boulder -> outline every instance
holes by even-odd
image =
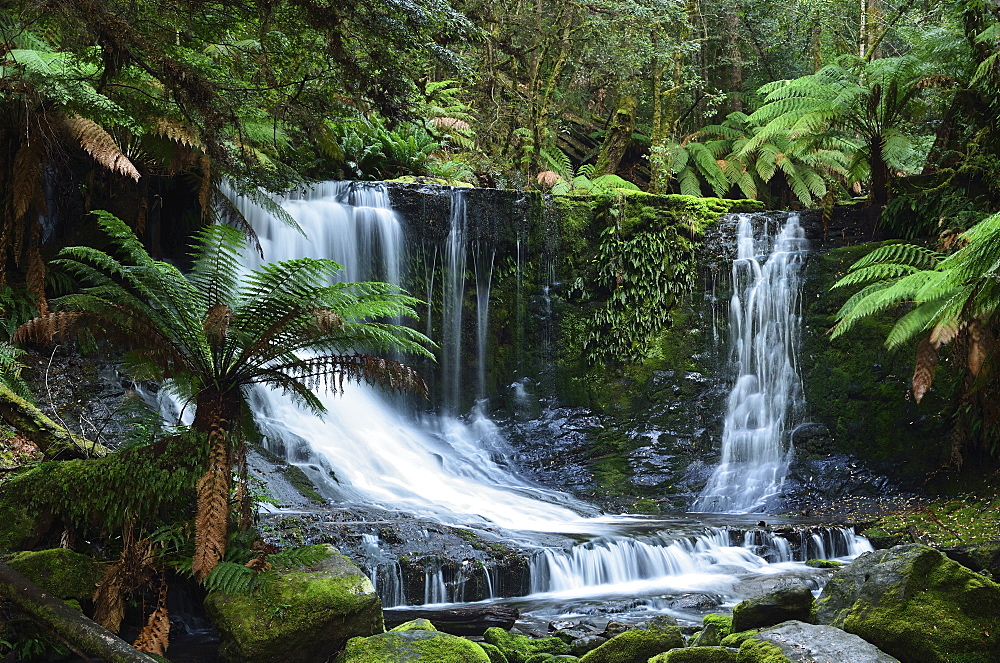
[[[510,663],[503,653],[497,646],[484,642],[479,644],[479,645],[487,655],[491,663]]]
[[[738,663],[848,663],[900,663],[895,659],[859,637],[830,626],[809,624],[799,621],[789,621],[762,631],[743,643],[738,652]]]
[[[684,640],[679,627],[672,625],[654,623],[645,628],[638,628],[626,631],[616,636],[580,658],[580,663],[632,663],[636,661],[645,661],[660,653],[684,646]]]
[[[693,636],[689,642],[689,646],[694,647],[708,647],[721,645],[722,639],[729,635],[732,630],[732,618],[728,616],[715,613],[703,616],[703,622],[704,628]]]
[[[832,625],[859,636],[905,663],[1000,663],[1000,585],[951,560],[935,549],[919,544],[910,544],[863,554],[852,563],[832,576],[819,598],[817,615],[820,623]]]
[[[332,546],[326,545],[327,557],[308,569],[276,572],[277,577],[253,595],[235,595],[217,591],[209,593],[204,602],[208,615],[219,630],[221,643],[220,652],[226,660],[243,663],[324,663],[352,637],[372,635],[384,631],[381,603],[370,580],[361,570]]]
[[[491,663],[491,659],[481,646],[462,637],[420,627],[397,630],[398,628],[391,631],[366,637],[356,637],[349,640],[343,652],[335,659],[335,663],[443,663]],[[299,661],[288,657],[287,661]]]
[[[10,567],[47,592],[63,600],[74,599],[80,601],[89,601],[94,593],[96,585],[103,576],[103,567],[88,556],[63,548],[23,552],[16,554],[6,562]]]
[[[813,597],[811,590],[806,585],[791,585],[752,598],[737,604],[733,611],[732,626],[731,631],[736,632],[774,625],[789,620],[812,621]]]
[[[536,654],[545,654],[560,655],[569,653],[569,646],[558,637],[539,638],[534,639],[524,635],[512,633],[497,627],[486,629],[483,640],[499,649],[510,663],[526,663],[529,658]]]
[[[736,663],[738,650],[712,646],[692,647],[681,649],[674,649],[648,659],[648,663]]]

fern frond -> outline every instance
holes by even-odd
[[[111,171],[119,173],[138,181],[140,177],[139,172],[122,151],[108,132],[94,121],[77,115],[70,115],[63,118],[64,128],[68,135],[96,160],[100,164]]]
[[[210,573],[223,558],[225,554],[228,533],[231,463],[226,433],[217,421],[209,435],[210,453],[205,474],[199,480],[197,486],[197,502],[195,522],[195,549],[192,565],[192,573],[197,580],[204,581]]]

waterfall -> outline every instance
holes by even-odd
[[[255,417],[271,448],[304,470],[326,497],[396,509],[455,523],[492,523],[515,530],[565,531],[594,528],[581,514],[597,515],[594,508],[567,495],[541,487],[517,475],[495,460],[511,457],[511,449],[493,422],[480,414],[467,421],[448,413],[439,416],[410,414],[391,397],[365,385],[348,385],[341,396],[322,392],[316,394],[328,411],[324,417],[302,410],[281,390],[259,389],[250,397]],[[280,204],[299,224],[305,235],[275,222],[267,212],[241,197],[234,200],[258,235],[267,261],[277,261],[307,255],[333,259],[346,266],[346,279],[399,281],[404,257],[403,232],[398,218],[392,211],[383,185],[334,182],[320,185],[306,193],[279,199]],[[456,407],[460,401],[461,315],[466,267],[464,194],[452,197],[451,230],[444,249],[444,362],[446,395]],[[484,254],[482,277],[484,293],[488,293],[493,256]],[[259,264],[259,257],[249,256],[250,268]],[[479,318],[486,322],[485,301]]]
[[[799,342],[801,271],[809,245],[796,215],[792,213],[776,237],[755,237],[752,216],[739,214],[737,232],[737,256],[732,265],[733,292],[729,320],[731,345],[737,378],[729,396],[723,431],[721,460],[691,510],[698,512],[745,513],[764,510],[769,499],[779,493],[794,449],[784,439],[790,420],[802,403],[802,390],[797,368],[797,347]],[[764,262],[761,257],[769,247],[771,251]]]

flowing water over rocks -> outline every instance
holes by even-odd
[[[321,418],[299,410],[285,394],[261,390],[253,398],[256,418],[270,451],[303,471],[335,508],[298,504],[287,486],[280,492],[286,510],[263,517],[268,537],[283,543],[334,543],[369,571],[386,606],[486,600],[513,602],[537,620],[585,617],[633,620],[664,612],[695,621],[701,613],[732,604],[762,587],[804,581],[818,589],[827,572],[802,565],[810,557],[851,558],[868,546],[850,530],[707,515],[698,519],[603,515],[589,503],[544,484],[567,486],[589,496],[592,473],[580,450],[605,429],[606,420],[585,408],[563,406],[545,396],[543,381],[520,380],[509,387],[507,418],[487,416],[490,297],[496,269],[519,269],[529,258],[518,239],[516,259],[508,265],[481,229],[468,224],[466,193],[438,194],[434,204],[447,202],[447,223],[422,232],[419,248],[390,206],[382,185],[326,183],[307,193],[279,201],[304,229],[306,237],[280,225],[247,200],[236,201],[259,235],[268,261],[307,255],[332,258],[348,266],[348,280],[379,279],[405,283],[417,277],[428,294],[426,328],[440,343],[439,370],[430,371],[442,409],[429,414],[404,398],[391,398],[359,385],[346,385],[344,395],[319,395],[329,413]],[[674,402],[627,432],[637,444],[627,457],[636,485],[658,490],[670,484],[674,510],[686,506],[709,475],[710,466],[685,449],[711,446],[715,405],[725,395],[720,382],[695,370],[661,371],[652,382]],[[550,277],[539,295],[523,295],[540,304],[542,337],[551,314],[546,304],[547,288],[560,285]],[[257,460],[256,472],[278,487],[280,470],[265,460]],[[705,348],[725,322],[700,323]],[[710,305],[716,296],[714,280],[704,288]],[[715,306],[707,306],[698,316],[716,317]],[[424,263],[415,266],[409,253],[422,255]],[[462,330],[471,325],[476,332],[467,337]],[[760,495],[743,500],[757,504]]]

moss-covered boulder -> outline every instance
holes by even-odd
[[[491,659],[479,645],[463,638],[434,630],[426,630],[420,628],[409,630],[395,630],[367,637],[357,637],[349,640],[343,652],[335,659],[335,663],[491,663]],[[299,661],[290,657],[287,661]]]
[[[810,559],[805,562],[806,566],[823,569],[835,569],[843,567],[844,563],[836,560],[816,559]]]
[[[734,608],[732,620],[732,631],[739,631],[775,625],[788,620],[814,621],[811,616],[813,609],[813,596],[811,590],[804,585],[797,584],[781,588],[749,599],[738,604]]]
[[[703,629],[695,634],[689,642],[689,646],[694,647],[709,647],[721,645],[722,640],[732,632],[732,617],[716,613],[703,616]]]
[[[706,646],[671,650],[648,659],[648,663],[737,663],[736,650],[717,646]]]
[[[1000,585],[968,569],[928,546],[912,544],[863,554],[852,563],[832,576],[822,592],[818,605],[819,623],[832,625],[859,636],[905,663],[997,663],[1000,659]]]
[[[220,632],[221,643],[220,652],[228,660],[243,663],[283,663],[290,660],[299,663],[324,663],[352,637],[372,635],[384,631],[381,603],[371,582],[358,567],[337,552],[333,546],[325,546],[328,556],[308,569],[279,572],[276,578],[254,595],[235,595],[212,591],[206,598],[205,605],[210,617]]]
[[[510,663],[504,654],[497,646],[484,642],[483,643],[479,643],[479,645],[487,655],[491,663]]]
[[[568,645],[560,639],[555,637],[533,639],[524,635],[511,633],[498,627],[491,627],[484,632],[484,641],[495,646],[504,654],[509,663],[527,663],[528,659],[536,654],[564,655],[570,651]]]
[[[6,562],[10,567],[49,593],[63,600],[72,599],[83,601],[90,600],[97,584],[103,575],[102,567],[90,557],[62,548],[48,550],[21,552],[16,554]]]
[[[655,624],[645,628],[633,629],[620,634],[586,654],[580,659],[580,663],[632,663],[636,661],[646,661],[653,656],[670,650],[684,647],[684,639],[678,626]]]
[[[899,663],[896,659],[859,637],[830,626],[809,624],[792,620],[761,631],[741,645],[736,659],[737,663],[849,663]]]

